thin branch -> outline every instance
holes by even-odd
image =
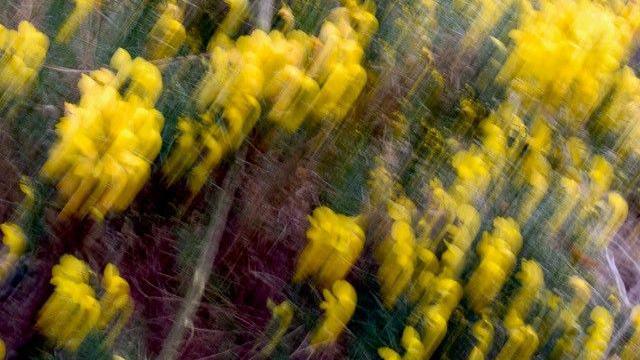
[[[177,358],[184,336],[186,326],[191,323],[203,295],[206,283],[209,279],[214,261],[217,255],[221,238],[223,234],[232,203],[233,195],[238,187],[244,162],[242,160],[246,153],[246,147],[236,157],[235,162],[229,170],[223,182],[222,189],[219,193],[214,206],[214,211],[207,228],[205,239],[209,239],[205,245],[195,268],[192,282],[188,290],[181,308],[166,340],[158,358],[162,360],[172,360]]]

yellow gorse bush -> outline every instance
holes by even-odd
[[[364,246],[365,234],[358,222],[358,218],[337,214],[327,207],[320,207],[315,209],[309,218],[310,226],[306,234],[308,242],[300,255],[293,280],[299,282],[312,277],[320,287],[327,287],[346,276],[359,256]]]
[[[424,358],[424,349],[420,337],[420,335],[414,327],[410,326],[406,326],[403,331],[401,339],[401,344],[405,351],[404,355],[402,356],[391,348],[385,347],[378,349],[378,353],[381,358],[385,360],[419,360]]]
[[[323,290],[323,295],[325,299],[320,305],[324,312],[322,317],[318,326],[314,331],[310,343],[315,346],[327,345],[336,341],[345,328],[355,311],[357,300],[357,295],[354,288],[347,281],[341,280],[337,280],[331,287]]]
[[[476,249],[480,259],[478,265],[469,278],[465,290],[465,294],[470,306],[476,313],[480,313],[495,299],[513,270],[519,252],[522,246],[522,239],[518,224],[511,218],[496,218],[493,223],[493,233],[485,232]]]
[[[516,278],[519,282],[520,286],[515,294],[511,298],[504,319],[505,326],[510,329],[520,327],[525,325],[525,321],[535,301],[539,298],[541,291],[544,287],[544,274],[539,264],[533,260],[522,260],[520,271],[516,274]]]
[[[273,30],[268,33],[256,29],[249,35],[239,37],[235,42],[230,39],[246,11],[246,1],[229,1],[230,11],[209,44],[210,54],[209,70],[201,81],[193,96],[199,120],[183,117],[178,124],[179,133],[172,151],[163,168],[167,183],[172,184],[186,174],[188,185],[192,193],[197,193],[205,183],[211,171],[218,166],[225,156],[236,150],[248,135],[261,117],[290,132],[295,132],[307,118],[337,122],[345,117],[364,87],[367,76],[361,64],[365,46],[377,28],[377,21],[365,6],[350,2],[332,11],[320,30],[318,38],[297,30]],[[266,103],[267,109],[263,109],[261,103]]]
[[[419,331],[422,341],[423,358],[430,358],[443,340],[447,332],[449,319],[452,313],[462,299],[463,291],[459,281],[441,276],[433,280],[432,289],[428,297],[422,301],[414,312],[413,317],[415,322],[420,322],[421,324]]]
[[[496,359],[502,360],[513,359],[520,359],[527,360],[532,358],[539,345],[538,335],[532,326],[527,325],[518,327],[509,331],[508,339],[496,357]]]
[[[177,5],[175,0],[171,0],[166,2],[160,16],[149,33],[146,44],[146,59],[151,60],[161,59],[174,56],[180,49],[186,38],[186,31],[182,23],[183,13],[182,8]]]
[[[634,70],[626,66],[619,71],[615,78],[611,96],[608,102],[604,104],[603,109],[595,121],[597,128],[597,132],[602,136],[612,134],[616,140],[612,147],[621,158],[625,158],[630,155],[640,153],[640,146],[637,140],[640,136],[640,98],[640,79],[635,75]]]
[[[162,77],[157,67],[141,58],[132,59],[125,50],[119,49],[112,58],[111,65],[118,73],[103,68],[82,76],[78,84],[82,96],[78,104],[65,104],[66,115],[61,118],[56,128],[58,139],[41,171],[43,177],[56,183],[60,197],[64,204],[60,214],[61,219],[71,216],[83,217],[88,214],[99,220],[111,211],[122,211],[128,207],[149,177],[151,164],[159,152],[162,142],[160,134],[163,124],[163,115],[153,108],[162,88]],[[123,88],[125,81],[129,81],[128,87]]]
[[[586,339],[582,345],[582,349],[579,355],[580,358],[592,360],[601,359],[604,357],[606,351],[614,329],[614,319],[610,312],[605,308],[601,306],[595,306],[591,312],[590,317],[592,324],[587,330]]]
[[[110,263],[105,267],[102,281],[103,295],[98,301],[94,290],[89,284],[91,271],[86,263],[70,255],[63,255],[60,260],[59,264],[53,267],[51,282],[54,287],[54,292],[40,310],[36,326],[42,334],[57,345],[74,352],[91,331],[108,329],[105,342],[110,345],[128,321],[133,311],[133,303],[129,293],[129,285],[119,274],[118,269]]]
[[[0,99],[0,105],[11,99],[23,96],[29,91],[35,80],[46,58],[49,46],[49,40],[47,36],[38,30],[30,23],[26,21],[22,21],[18,26],[17,30],[8,29],[0,25],[0,92],[2,93]]]
[[[410,224],[402,220],[396,220],[392,225],[390,234],[380,246],[379,250],[380,258],[380,265],[377,276],[381,287],[380,289],[384,303],[387,308],[392,308],[396,302],[398,298],[405,290],[411,281],[415,265],[415,238]]]
[[[521,269],[516,275],[516,279],[519,280],[520,286],[516,293],[512,296],[503,320],[503,323],[507,330],[509,336],[507,341],[501,349],[497,357],[501,359],[510,359],[515,357],[523,359],[530,359],[536,351],[540,343],[538,332],[530,325],[525,322],[535,301],[539,299],[541,292],[544,287],[544,275],[539,264],[532,260],[523,260],[521,264]]]
[[[573,126],[582,124],[604,97],[612,83],[616,74],[628,57],[634,34],[640,22],[640,13],[634,4],[621,5],[616,8],[603,3],[584,0],[543,1],[539,9],[534,9],[531,3],[522,1],[523,11],[521,25],[511,32],[514,47],[498,76],[498,80],[507,84],[513,91],[521,96],[522,100],[528,106],[538,104],[553,112],[563,109],[566,113],[562,118],[567,124]]]
[[[219,46],[225,47],[233,43],[232,42],[231,38],[237,31],[243,21],[245,21],[249,14],[249,4],[247,0],[223,0],[228,7],[228,13],[219,25],[214,34],[209,41],[208,48],[210,51]]]
[[[494,326],[484,313],[483,316],[473,324],[471,331],[476,342],[469,355],[468,360],[484,360],[492,346],[494,334]]]

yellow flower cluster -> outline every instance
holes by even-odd
[[[40,310],[36,326],[47,338],[56,344],[74,352],[91,331],[109,329],[105,342],[109,345],[113,342],[128,321],[133,311],[133,304],[129,292],[129,285],[120,275],[115,265],[109,264],[105,267],[102,279],[103,294],[100,300],[96,299],[94,290],[89,284],[91,272],[86,263],[70,255],[64,255],[53,269],[51,283],[55,288],[54,292]]]
[[[535,4],[523,1],[522,25],[512,33],[514,48],[498,77],[511,92],[499,108],[480,124],[480,144],[455,153],[451,163],[456,176],[450,187],[445,188],[438,179],[432,180],[422,194],[427,200],[424,211],[414,224],[415,206],[400,206],[402,189],[384,165],[378,164],[370,174],[370,206],[375,209],[391,203],[386,214],[392,226],[376,250],[381,297],[386,307],[392,308],[401,296],[406,294],[414,310],[400,340],[405,354],[389,348],[379,348],[379,355],[385,359],[405,359],[428,358],[444,338],[449,317],[462,296],[460,277],[480,225],[480,215],[475,208],[518,190],[512,204],[498,204],[503,212],[515,218],[495,218],[492,233],[485,232],[476,248],[479,258],[463,289],[468,306],[481,317],[472,330],[476,342],[469,358],[475,360],[485,359],[492,347],[494,325],[490,318],[494,303],[516,267],[518,255],[523,245],[520,229],[540,216],[536,213],[544,201],[552,206],[547,225],[551,238],[561,231],[575,240],[574,248],[602,250],[619,230],[630,212],[624,197],[612,189],[616,173],[608,159],[590,152],[586,142],[576,137],[562,138],[564,132],[553,133],[558,119],[574,131],[594,115],[596,124],[616,137],[616,145],[623,157],[639,152],[635,135],[640,134],[636,119],[640,81],[630,68],[621,68],[629,56],[640,21],[640,9],[632,3],[552,0]],[[551,333],[562,335],[554,347],[552,358],[602,358],[611,340],[614,317],[601,306],[591,311],[592,324],[584,337],[579,321],[591,297],[590,285],[583,278],[573,277],[568,282],[574,293],[565,302],[546,291],[542,267],[534,260],[523,260],[515,277],[520,286],[507,303],[501,325],[509,332],[507,340],[498,351],[497,359],[532,359],[540,346],[549,342]],[[502,14],[509,1],[499,4],[476,1],[483,11],[473,23],[463,43],[470,47],[498,18],[486,18],[489,13]],[[549,301],[545,318],[526,324],[534,308],[545,300]],[[632,336],[628,343],[629,348],[640,342]],[[627,349],[626,358],[636,358],[636,354]]]
[[[538,335],[534,329],[530,326],[526,325],[526,326],[517,327],[509,330],[509,335],[507,340],[495,359],[500,360],[517,359],[528,360],[532,358],[536,351],[539,345]]]
[[[325,299],[320,305],[324,312],[319,325],[314,331],[310,343],[314,346],[318,346],[327,345],[336,341],[339,336],[343,331],[351,318],[355,310],[357,301],[357,295],[355,289],[347,281],[341,280],[334,282],[330,290],[327,288],[323,290],[323,295]]]
[[[49,40],[47,36],[38,30],[30,23],[26,21],[21,21],[16,30],[7,29],[0,24],[0,104],[5,104],[8,100],[23,96],[29,91],[31,86],[34,82],[46,58],[49,46]]]
[[[637,140],[640,136],[640,123],[638,119],[640,116],[640,79],[635,75],[634,70],[628,67],[624,67],[615,77],[614,85],[608,102],[604,105],[602,110],[599,115],[595,120],[595,125],[600,136],[606,136],[610,134],[615,137],[615,142],[612,147],[620,157],[624,158],[631,154],[636,154],[640,153],[640,146]]]
[[[548,111],[563,111],[562,119],[569,125],[581,125],[604,97],[612,83],[615,74],[627,58],[632,44],[633,35],[640,24],[640,12],[634,4],[612,6],[605,2],[597,2],[585,0],[554,0],[541,3],[540,9],[535,9],[531,3],[524,1],[520,27],[510,33],[515,45],[499,74],[498,80],[509,85],[511,89],[521,96],[523,101],[527,106],[535,104],[543,105]]]
[[[590,317],[592,321],[592,325],[588,328],[585,341],[584,342],[579,357],[583,359],[602,359],[604,356],[610,341],[614,328],[614,318],[607,309],[601,306],[595,306],[591,312]]]
[[[452,313],[462,298],[462,288],[457,281],[443,276],[433,277],[429,277],[429,287],[422,289],[421,297],[410,319],[411,323],[421,323],[420,332],[410,325],[406,326],[402,335],[402,345],[405,350],[403,357],[393,349],[386,347],[378,348],[378,354],[384,359],[427,359],[431,357],[442,341],[447,333],[449,319]]]
[[[524,190],[524,194],[520,202],[517,217],[518,224],[524,225],[529,220],[547,192],[549,185],[548,177],[551,171],[551,167],[543,154],[537,151],[531,150],[525,155],[521,165],[522,171],[514,184]]]
[[[364,232],[358,223],[359,217],[351,217],[334,213],[329,207],[320,207],[315,209],[309,219],[310,227],[307,231],[308,243],[300,255],[292,282],[300,282],[311,277],[321,287],[325,300],[319,305],[325,311],[320,323],[313,333],[310,343],[314,346],[324,345],[334,342],[342,332],[355,310],[357,299],[356,293],[352,286],[344,279],[359,256],[364,246]]]
[[[60,43],[67,43],[75,33],[80,25],[84,22],[91,12],[100,5],[100,0],[75,0],[75,5],[74,9],[69,15],[58,31],[55,40]]]
[[[610,163],[601,156],[597,155],[592,157],[591,164],[588,174],[588,191],[585,197],[578,202],[574,201],[566,201],[573,209],[578,203],[582,205],[576,216],[575,233],[578,237],[575,251],[592,255],[600,251],[606,247],[623,224],[628,214],[628,204],[622,195],[615,191],[610,191],[611,184],[614,176],[613,169]],[[554,231],[567,221],[569,208],[560,208],[562,215],[554,219]]]
[[[247,0],[224,0],[224,1],[228,8],[228,13],[218,26],[215,33],[210,40],[208,46],[208,50],[212,50],[219,46],[225,47],[231,45],[232,43],[231,37],[237,32],[239,27],[249,14],[249,4]]]
[[[293,281],[300,282],[310,277],[314,279],[319,286],[327,288],[339,280],[344,279],[359,256],[364,246],[365,233],[358,223],[358,218],[337,214],[327,207],[319,207],[314,210],[312,216],[309,217],[310,227],[307,231],[306,236],[309,241],[303,250],[299,257]]]
[[[125,50],[120,49],[112,56],[111,63],[117,74],[105,68],[83,75],[78,84],[82,96],[78,105],[65,103],[66,115],[60,119],[56,129],[58,139],[41,171],[43,178],[56,182],[60,196],[65,203],[60,213],[61,219],[73,215],[80,217],[89,214],[100,221],[109,211],[122,211],[128,207],[149,177],[151,164],[159,152],[162,143],[161,132],[164,120],[162,114],[153,108],[162,90],[162,77],[157,67],[141,58],[132,59]]]
[[[626,219],[628,214],[628,205],[623,196],[616,192],[610,191],[600,200],[594,206],[594,215],[599,219],[590,227],[586,223],[583,229],[593,231],[590,235],[584,234],[588,239],[590,244],[596,249],[604,249],[621,227]]]
[[[160,16],[149,33],[146,45],[146,58],[150,61],[174,56],[180,49],[186,38],[186,32],[182,23],[183,11],[181,7],[177,5],[175,0],[170,0],[166,2]]]
[[[445,189],[437,178],[429,182],[424,195],[429,200],[423,213],[415,223],[416,207],[410,199],[400,196],[389,202],[387,215],[392,221],[391,232],[377,248],[376,253],[380,265],[378,276],[385,305],[390,308],[394,306],[399,296],[406,293],[414,309],[403,337],[404,356],[389,348],[379,348],[379,354],[385,359],[398,359],[429,358],[440,344],[446,335],[449,318],[463,296],[463,288],[459,279],[466,264],[466,254],[473,243],[480,227],[480,214],[471,204],[481,202],[490,184],[495,181],[505,163],[507,148],[506,138],[500,128],[491,122],[485,122],[482,126],[483,137],[481,147],[458,152],[451,161],[457,176],[449,189]],[[378,201],[402,192],[384,167],[379,165],[372,173],[371,196]],[[514,220],[496,219],[498,225],[494,235],[512,244],[517,244],[519,237],[518,227]],[[478,356],[488,349],[488,344],[484,350],[478,349]],[[441,252],[440,259],[434,252]],[[417,231],[414,237],[414,226]],[[414,328],[415,323],[421,326]],[[484,282],[491,283],[493,279]]]
[[[569,286],[572,290],[572,294],[568,306],[563,310],[561,318],[566,325],[570,325],[577,322],[582,313],[588,304],[591,297],[591,286],[582,278],[577,276],[573,276],[568,279]]]
[[[379,262],[378,279],[381,285],[381,293],[385,306],[392,308],[400,296],[406,293],[414,308],[409,325],[405,327],[402,342],[405,352],[403,356],[389,348],[378,348],[379,355],[385,359],[421,359],[430,357],[446,336],[448,320],[462,297],[463,292],[462,287],[457,279],[463,269],[466,251],[470,246],[479,228],[479,217],[476,210],[468,204],[460,204],[444,189],[438,181],[432,181],[430,187],[433,201],[418,224],[418,240],[415,239],[413,227],[416,215],[416,208],[412,201],[404,196],[400,196],[388,202],[387,215],[392,222],[390,233],[376,248],[376,257]],[[432,250],[437,248],[440,241],[445,241],[447,248],[439,260]],[[436,224],[441,221],[435,218],[443,219],[445,223],[439,233]],[[379,169],[371,175],[382,173]]]
[[[459,282],[455,280],[441,275],[432,279],[431,284],[432,288],[428,291],[420,301],[410,320],[413,323],[421,323],[420,331],[422,344],[422,358],[430,358],[443,340],[448,330],[448,322],[454,309],[457,307],[463,295],[463,290]]]
[[[7,277],[13,270],[17,262],[24,252],[26,248],[27,242],[26,237],[22,229],[16,223],[4,223],[0,225],[0,230],[2,233],[2,242],[3,246],[6,250],[2,251],[2,255],[0,258],[0,284],[2,284]]]
[[[424,349],[419,334],[415,328],[411,326],[406,326],[403,331],[401,339],[401,344],[405,351],[404,355],[402,356],[392,349],[387,347],[379,348],[378,353],[381,358],[385,360],[420,360],[424,358]]]
[[[578,348],[579,335],[582,331],[579,321],[590,300],[591,292],[589,284],[581,277],[571,276],[568,280],[568,287],[573,291],[565,303],[557,296],[545,290],[543,271],[538,263],[531,260],[524,260],[516,277],[521,287],[511,297],[502,322],[509,335],[495,359],[532,359],[540,345],[548,342],[551,335],[559,332],[562,336],[555,342],[550,358],[569,358],[600,359],[608,347],[613,329],[613,317],[604,307],[596,306],[591,313],[592,324],[587,331],[580,348]],[[487,316],[492,312],[487,306],[482,313],[482,317],[473,327],[473,333],[477,343],[470,355],[470,359],[481,360],[485,358],[493,340],[493,321]],[[537,317],[537,327],[524,323],[536,303],[540,304],[546,300],[544,319]]]
[[[514,204],[514,214],[521,227],[529,221],[543,199],[551,188],[550,196],[555,197],[555,205],[547,225],[550,233],[555,234],[575,216],[577,221],[573,226],[578,238],[577,246],[588,253],[600,251],[605,247],[625,221],[628,211],[626,200],[618,193],[610,190],[614,177],[613,167],[603,156],[590,154],[587,145],[577,137],[569,137],[566,141],[562,152],[556,152],[560,163],[556,170],[560,173],[560,180],[552,183],[551,179],[553,174],[547,158],[550,154],[554,135],[552,127],[540,111],[534,111],[529,129],[523,124],[510,101],[505,101],[498,109],[482,122],[481,127],[483,134],[481,151],[473,150],[456,154],[463,159],[454,166],[459,175],[456,184],[466,184],[456,197],[464,199],[465,194],[485,195],[484,184],[493,184],[492,193],[501,193],[505,176],[503,170],[506,163],[517,163],[511,185],[521,193]],[[474,172],[468,170],[474,164],[482,164],[481,159],[486,164],[474,167],[480,169],[486,168],[489,180],[483,183],[478,181],[480,171],[466,177],[474,179],[475,183],[460,180]],[[621,112],[612,108],[619,106],[612,103],[603,108],[602,121]],[[614,92],[611,102],[625,103],[624,96]],[[505,146],[503,135],[513,139],[511,146]],[[582,186],[588,191],[580,192]]]
[[[477,252],[480,257],[479,264],[469,278],[465,291],[465,295],[471,308],[477,313],[481,313],[495,299],[513,270],[519,252],[522,246],[522,239],[518,225],[512,218],[494,218],[492,233],[485,232],[477,247]]]
[[[368,183],[369,193],[369,204],[372,209],[377,209],[385,205],[388,201],[392,199],[395,193],[399,192],[399,186],[394,180],[393,176],[385,166],[382,159],[378,158],[376,160],[377,165],[370,171]]]
[[[460,204],[451,198],[445,198],[445,204],[450,204],[441,218],[432,220],[438,222],[444,220],[444,224],[439,232],[435,233],[431,223],[428,227],[423,226],[427,219],[431,211],[426,212],[418,225],[421,231],[419,237],[422,241],[421,243],[429,249],[434,250],[443,245],[447,248],[442,254],[440,260],[440,275],[448,278],[457,279],[462,272],[466,261],[466,254],[473,242],[479,230],[480,222],[480,218],[476,209],[471,205],[464,203]],[[433,191],[440,191],[444,193],[443,189],[434,188]],[[444,206],[435,202],[432,204],[437,207]]]
[[[577,276],[573,276],[568,279],[568,284],[572,292],[568,302],[560,312],[558,316],[559,321],[552,320],[553,325],[545,328],[545,332],[541,338],[545,340],[551,332],[559,328],[562,330],[562,335],[555,345],[550,356],[556,358],[569,357],[569,358],[577,356],[575,347],[576,343],[576,338],[579,327],[578,321],[585,309],[591,297],[591,289],[588,283],[583,279]]]
[[[418,234],[419,242],[433,246],[436,241],[444,236],[445,230],[436,228],[440,221],[444,221],[448,224],[452,223],[456,213],[456,201],[446,190],[438,179],[433,179],[428,185],[426,191],[430,196],[429,203],[425,212],[418,222]]]
[[[290,132],[296,131],[307,117],[336,121],[344,118],[364,87],[367,76],[361,64],[364,48],[377,27],[376,18],[363,6],[348,1],[346,6],[335,9],[324,23],[317,38],[298,30],[286,31],[273,30],[269,33],[257,30],[232,42],[229,37],[225,19],[218,34],[210,41],[211,51],[210,68],[193,95],[200,122],[190,118],[181,118],[178,126],[179,134],[171,154],[164,165],[163,171],[169,184],[173,183],[189,171],[188,184],[192,193],[197,193],[204,184],[210,173],[220,163],[224,156],[237,149],[261,116],[265,112],[268,120]],[[238,12],[242,13],[241,1],[230,1],[238,4]],[[227,17],[237,16],[233,6]],[[269,108],[265,111],[260,104],[264,101]]]
[[[390,232],[387,237],[379,245],[376,250],[376,256],[380,265],[377,276],[381,287],[381,292],[384,304],[388,308],[392,308],[395,304],[398,298],[405,290],[411,281],[414,270],[414,264],[416,260],[416,249],[415,238],[412,226],[412,220],[414,216],[415,208],[411,200],[405,197],[401,197],[395,201],[389,201],[388,206],[388,215],[393,221]]]
[[[468,360],[484,360],[492,346],[494,334],[494,326],[485,314],[483,314],[480,320],[476,321],[472,327],[471,331],[475,340],[475,344],[469,355]]]
[[[635,358],[640,348],[640,305],[636,305],[632,310],[631,315],[631,322],[633,329],[632,335],[631,336],[623,348],[620,354],[620,358],[623,360],[631,360]]]
[[[461,287],[459,277],[466,264],[468,250],[473,243],[480,225],[480,214],[473,206],[496,200],[492,196],[501,196],[506,186],[520,191],[508,212],[516,218],[495,218],[493,231],[483,235],[476,248],[479,258],[464,287],[464,296],[469,307],[482,317],[474,327],[475,346],[471,353],[471,359],[485,359],[493,341],[493,324],[489,318],[494,302],[514,270],[523,244],[519,229],[535,218],[534,214],[547,194],[554,202],[547,225],[551,236],[564,229],[577,239],[573,248],[601,251],[623,224],[629,211],[625,198],[611,189],[615,174],[612,165],[603,156],[591,154],[583,141],[573,136],[562,142],[562,149],[553,149],[555,134],[545,110],[537,109],[527,114],[528,126],[519,118],[517,107],[512,97],[480,123],[480,144],[455,153],[451,162],[456,177],[448,189],[436,178],[430,181],[423,194],[427,201],[414,229],[413,217],[417,209],[409,199],[391,201],[387,214],[392,223],[391,231],[377,250],[382,299],[387,307],[392,308],[400,295],[406,294],[414,309],[402,340],[404,355],[388,348],[378,349],[384,359],[427,358],[444,337],[449,316],[460,300],[455,289]],[[575,294],[564,304],[546,291],[541,267],[534,261],[525,259],[515,277],[521,286],[509,300],[502,323],[508,332],[508,339],[498,352],[498,359],[532,358],[540,345],[548,342],[551,333],[562,334],[553,351],[556,356],[582,356],[586,358],[599,358],[611,338],[608,318],[598,309],[581,351],[576,348],[581,329],[578,321],[590,298],[589,283],[575,276],[568,282]],[[376,207],[402,193],[402,189],[384,165],[379,164],[371,173],[370,189],[372,206]],[[633,90],[621,90],[624,86],[634,89],[630,84],[620,84],[603,110],[600,121],[616,122],[613,117],[623,115],[625,106],[631,108],[634,100]],[[526,323],[532,309],[540,300],[549,300],[549,314],[538,328]],[[437,290],[445,291],[449,306],[430,311]],[[394,261],[381,259],[378,253],[391,254]],[[555,156],[557,167],[551,168],[548,156]],[[627,83],[633,83],[636,76],[627,72]],[[403,285],[405,277],[411,279],[409,286]],[[620,128],[628,128],[629,124],[618,124]]]
[[[544,275],[541,267],[535,260],[522,260],[520,271],[515,276],[520,285],[519,289],[511,298],[503,322],[508,329],[518,328],[525,325],[525,321],[534,303],[539,297],[544,286]]]
[[[524,225],[530,218],[546,194],[549,187],[549,179],[551,168],[546,157],[551,149],[552,135],[552,130],[543,117],[534,117],[529,130],[515,112],[511,103],[505,101],[497,110],[488,116],[481,124],[483,131],[482,147],[483,157],[488,164],[493,164],[489,168],[490,178],[493,185],[492,193],[501,194],[508,180],[522,193],[515,204],[516,219],[520,225]],[[511,170],[507,165],[518,164],[513,179],[506,179],[505,172]]]
[[[512,296],[503,320],[503,323],[507,330],[509,336],[507,341],[502,348],[497,358],[504,359],[510,359],[514,358],[523,359],[529,359],[533,357],[540,343],[539,335],[532,326],[524,323],[528,316],[535,301],[539,300],[541,293],[544,288],[544,276],[541,268],[539,264],[532,260],[523,260],[520,271],[515,275],[520,284],[520,289]]]
[[[457,177],[450,191],[455,200],[460,203],[476,203],[480,197],[484,195],[490,182],[492,173],[490,173],[489,166],[481,154],[472,150],[464,150],[455,154],[452,159],[452,165],[456,172]]]

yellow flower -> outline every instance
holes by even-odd
[[[471,330],[476,342],[467,360],[484,360],[491,347],[494,335],[494,328],[489,318],[483,313],[481,319],[475,322]]]
[[[96,326],[100,329],[105,329],[111,324],[109,331],[105,340],[108,345],[112,344],[115,339],[119,334],[129,320],[133,312],[133,301],[130,295],[129,286],[126,280],[121,277],[117,268],[112,264],[107,264],[104,270],[102,281],[102,286],[104,290],[104,294],[100,300],[101,315]],[[114,325],[112,323],[117,317],[117,321]]]
[[[3,235],[2,241],[4,245],[8,250],[9,254],[17,256],[21,256],[24,252],[26,247],[26,237],[24,233],[20,227],[16,224],[12,223],[5,223],[0,225],[0,230],[2,231]]]
[[[457,306],[462,297],[462,288],[459,283],[455,280],[444,277],[439,277],[435,281],[432,293],[429,298],[424,300],[419,304],[411,317],[412,321],[421,322],[421,326],[423,357],[427,358],[431,357],[444,338],[446,334],[448,326],[448,321],[453,311]]]
[[[533,151],[529,151],[524,157],[521,167],[521,177],[517,178],[513,185],[520,187],[526,186],[525,195],[520,203],[517,218],[519,224],[524,225],[529,219],[542,200],[549,187],[549,183],[548,179],[550,171],[550,166],[545,157],[540,153]]]
[[[343,280],[339,280],[332,284],[331,290],[327,289],[323,289],[323,295],[325,299],[320,305],[324,312],[320,323],[314,332],[310,342],[313,346],[326,345],[336,341],[345,328],[355,310],[357,301],[357,294],[351,285],[347,282]]]
[[[90,270],[84,262],[70,255],[65,255],[60,259],[60,263],[53,267],[51,284],[55,286],[54,292],[47,301],[40,311],[36,326],[46,337],[55,342],[57,346],[62,346],[74,352],[86,336],[96,326],[100,313],[100,307],[97,301],[93,290],[88,284]]]
[[[591,198],[595,200],[599,199],[610,187],[613,177],[613,168],[609,162],[603,157],[599,155],[597,155],[592,158],[592,163],[589,172],[589,176],[591,183]]]
[[[174,56],[180,49],[186,38],[186,32],[182,23],[183,11],[175,2],[175,0],[166,3],[160,16],[149,33],[146,48],[146,52],[148,60],[155,60]]]
[[[424,351],[420,335],[414,327],[410,326],[405,326],[401,340],[402,347],[406,350],[402,358],[398,353],[391,349],[386,347],[377,349],[380,357],[386,360],[398,359],[409,360],[421,360],[424,356]]]
[[[377,276],[381,286],[381,291],[384,303],[387,308],[392,308],[395,304],[398,298],[404,291],[410,283],[414,271],[415,261],[415,238],[410,224],[402,220],[396,220],[393,224],[389,236],[381,245],[378,250],[379,257],[381,261]]]
[[[473,203],[478,197],[483,195],[488,187],[491,174],[489,167],[484,158],[480,155],[471,150],[467,151],[459,151],[453,157],[451,163],[456,172],[457,177],[450,191],[458,203]]]
[[[579,184],[574,180],[563,175],[560,180],[559,194],[556,207],[553,212],[553,214],[549,221],[550,234],[555,234],[565,223],[578,203],[579,199],[576,195],[579,191]]]
[[[477,248],[478,255],[480,256],[480,262],[469,278],[465,290],[466,296],[471,308],[477,313],[481,313],[499,293],[512,271],[516,261],[516,257],[520,250],[522,245],[522,238],[519,231],[519,227],[513,219],[497,218],[493,222],[494,228],[491,234],[485,232]]]
[[[49,46],[49,40],[47,36],[39,31],[30,23],[26,21],[22,21],[18,26],[17,31],[6,29],[0,25],[0,50],[3,54],[1,58],[0,69],[0,90],[6,99],[11,99],[25,95],[32,85],[37,75],[45,60]]]
[[[504,319],[504,323],[507,328],[514,328],[526,325],[524,321],[527,317],[530,310],[535,301],[538,297],[541,290],[544,286],[544,275],[542,269],[538,263],[533,260],[522,260],[520,271],[516,275],[516,279],[520,282],[520,287],[515,295],[511,299]]]
[[[344,278],[358,258],[364,246],[364,232],[358,223],[358,218],[337,214],[327,207],[320,207],[315,209],[309,218],[310,226],[306,234],[309,241],[300,255],[293,280],[295,282],[299,282],[309,277],[313,277],[321,287],[327,287],[335,282]]]
[[[111,63],[118,71],[117,75],[107,69],[95,70],[88,75],[83,74],[78,84],[81,94],[79,105],[65,104],[66,115],[61,118],[56,128],[58,137],[40,174],[47,179],[56,183],[64,205],[60,213],[61,218],[72,216],[82,217],[88,214],[99,220],[112,211],[122,211],[126,209],[141,189],[149,176],[151,163],[159,153],[162,141],[160,135],[164,120],[161,113],[153,108],[162,90],[162,76],[154,65],[141,58],[132,59],[124,49],[118,49],[113,56]],[[127,80],[131,80],[123,97],[118,90]]]
[[[315,81],[298,68],[292,65],[286,65],[283,69],[276,73],[267,85],[265,90],[266,96],[272,104],[271,109],[266,118],[290,132],[295,132],[300,126],[311,110],[313,101],[320,90]]]
[[[314,101],[312,114],[319,119],[327,119],[331,121],[338,122],[344,118],[364,87],[367,76],[365,70],[358,64],[350,64],[348,65],[336,64]]]
[[[111,264],[106,265],[102,281],[104,294],[100,301],[96,299],[94,290],[89,285],[89,279],[90,271],[86,263],[70,255],[65,255],[60,258],[60,263],[53,268],[51,283],[55,287],[53,293],[40,310],[36,326],[46,337],[57,345],[75,352],[91,331],[110,329],[106,335],[105,344],[110,345],[128,321],[133,309],[132,301],[129,295],[129,284],[119,276],[117,268]],[[119,319],[113,324],[116,315]]]
[[[608,347],[614,328],[614,319],[607,309],[601,306],[596,306],[591,312],[590,317],[592,321],[592,325],[587,329],[587,336],[584,342],[580,357],[585,359],[594,360],[601,359],[604,355]]]
[[[521,359],[526,360],[531,359],[537,349],[539,344],[539,340],[537,332],[529,325],[526,325],[509,330],[509,336],[506,342],[496,357],[496,359],[502,360],[513,359]]]
[[[248,135],[263,113],[262,103],[269,107],[263,111],[267,119],[289,132],[295,132],[308,117],[338,122],[345,117],[364,88],[367,78],[366,70],[360,65],[364,52],[363,47],[378,26],[369,4],[353,4],[333,10],[324,23],[317,38],[298,30],[285,29],[268,32],[256,30],[233,41],[232,37],[247,14],[248,4],[246,0],[226,0],[229,12],[209,42],[210,67],[192,95],[199,115],[192,121],[203,125],[180,125],[177,145],[162,168],[169,186],[188,172],[188,185],[193,195],[206,183],[210,173],[224,157],[236,150]],[[205,158],[200,164],[194,165],[195,158]]]
[[[571,298],[565,309],[561,312],[560,318],[567,329],[575,323],[576,323],[587,305],[591,297],[591,287],[585,280],[577,276],[571,276],[569,279],[568,284],[572,291]]]
[[[222,43],[221,38],[233,36],[239,27],[248,15],[249,4],[247,0],[224,0],[229,9],[227,14],[221,23],[219,24],[215,34],[211,39],[208,45],[208,49],[211,50]]]
[[[0,260],[0,285],[4,281],[9,274],[13,271],[15,265],[26,249],[27,243],[26,237],[22,229],[17,224],[11,223],[4,223],[0,225],[0,230],[2,233],[2,243],[5,249],[5,255]]]
[[[512,90],[521,97],[527,107],[533,104],[540,104],[552,111],[566,110],[566,116],[560,117],[567,125],[574,126],[582,124],[605,96],[616,72],[628,57],[637,23],[635,17],[625,17],[624,10],[618,13],[606,4],[582,0],[578,1],[559,0],[543,2],[538,10],[527,4],[523,9],[520,26],[510,34],[516,45],[504,65],[498,77],[498,81],[509,85]]]
[[[633,331],[632,335],[626,343],[623,348],[620,354],[620,358],[623,360],[631,360],[635,358],[640,347],[640,304],[633,307],[630,315]]]

